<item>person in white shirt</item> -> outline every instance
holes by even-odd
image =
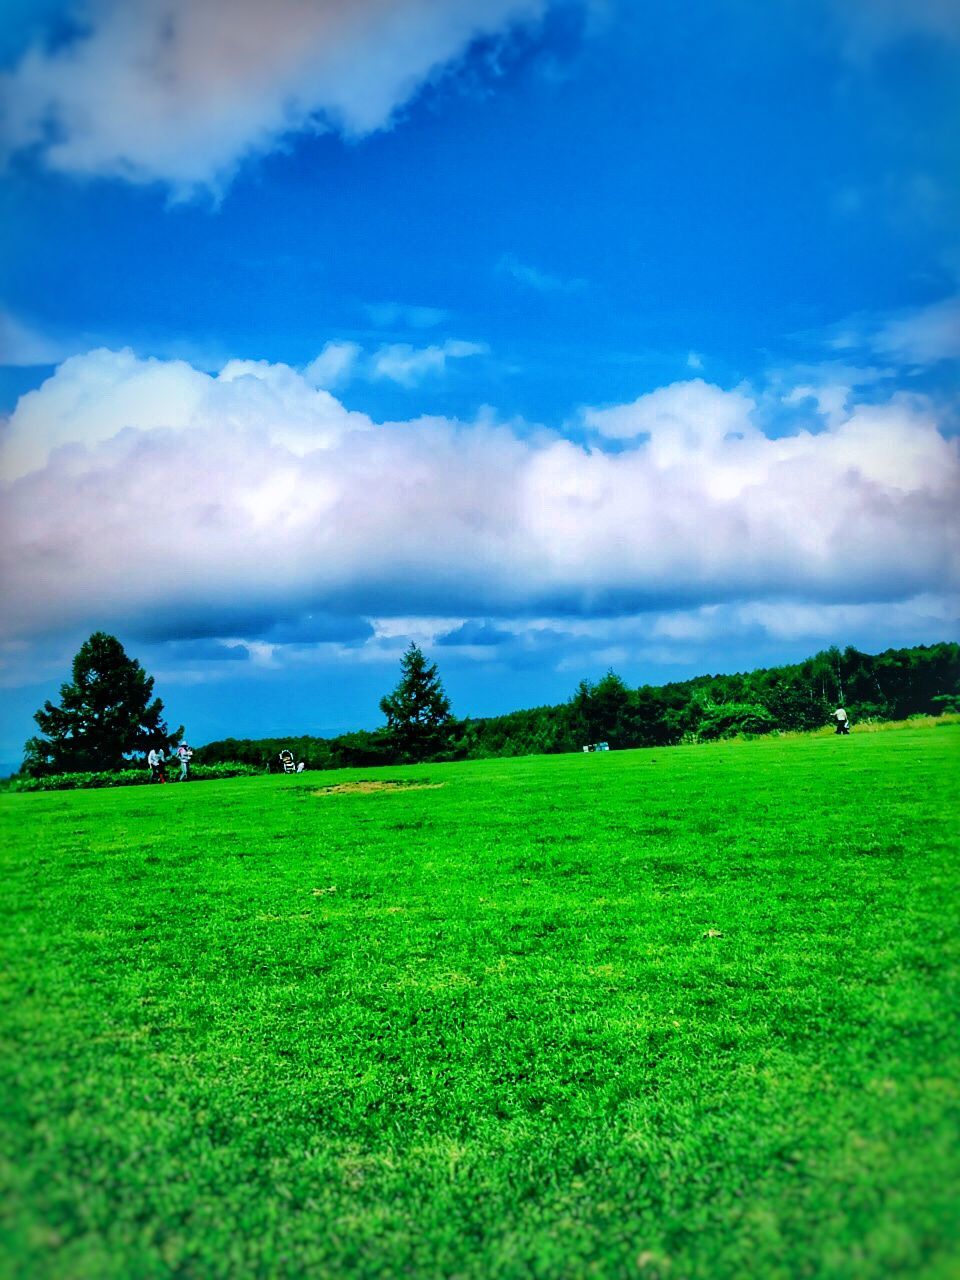
[[[849,734],[849,722],[847,713],[843,707],[838,707],[834,714],[836,722],[836,734]]]
[[[166,778],[165,773],[166,765],[165,754],[162,745],[152,747],[147,757],[147,763],[151,770],[151,782],[160,783],[166,783]]]

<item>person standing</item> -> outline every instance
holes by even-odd
[[[843,707],[838,707],[834,714],[836,722],[836,734],[849,734],[849,722],[847,713]]]
[[[189,770],[193,752],[186,742],[180,744],[175,753],[180,765],[180,772],[177,781],[181,782],[189,780]]]

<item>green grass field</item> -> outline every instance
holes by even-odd
[[[960,1274],[960,938],[958,931],[958,773],[960,730],[955,727],[669,749],[1,798],[5,927],[3,932],[3,1274],[35,1278],[314,1276],[564,1277],[954,1277]],[[360,778],[429,785],[315,793]]]

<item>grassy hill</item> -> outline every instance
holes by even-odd
[[[2,1041],[3,1275],[38,1277],[434,1276],[847,1277],[949,1277],[960,1267],[956,1230],[960,1174],[960,942],[956,928],[960,730],[953,726],[856,735],[719,743],[712,746],[243,779],[206,785],[0,796],[4,896]]]

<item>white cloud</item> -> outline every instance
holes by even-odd
[[[368,420],[348,413],[337,400],[285,365],[234,360],[213,377],[180,360],[141,359],[128,349],[117,352],[101,349],[66,360],[51,379],[21,398],[2,438],[2,476],[8,481],[43,467],[57,450],[64,452],[59,464],[83,473],[89,465],[90,453],[108,442],[122,440],[124,432],[178,435],[213,426],[227,434],[269,421],[273,440],[297,456],[324,446],[349,423],[357,431]]]
[[[926,365],[949,359],[960,359],[960,295],[889,318],[872,337],[871,345],[878,354],[911,365]]]
[[[436,417],[377,425],[283,365],[235,361],[214,377],[180,362],[140,361],[127,352],[100,351],[69,360],[41,388],[21,400],[2,437],[3,527],[0,536],[6,635],[11,639],[89,625],[241,639],[252,633],[242,618],[298,618],[306,613],[387,618],[615,616],[749,604],[860,605],[955,590],[960,575],[958,442],[943,437],[931,408],[915,396],[851,408],[841,422],[771,440],[757,427],[754,400],[698,381],[666,387],[626,407],[591,412],[594,422],[625,444],[615,451],[587,450],[553,433],[523,434],[488,420],[468,425]]]
[[[929,593],[922,593],[907,600],[860,604],[817,605],[800,602],[755,602],[735,607],[732,618],[726,618],[721,610],[714,621],[713,635],[721,634],[718,623],[729,633],[737,625],[745,634],[759,629],[766,637],[781,640],[805,640],[812,644],[829,643],[839,636],[846,636],[848,642],[858,635],[880,635],[886,645],[896,644],[899,635],[910,636],[901,643],[912,644],[954,634],[960,617],[960,599],[955,595],[945,597]]]
[[[674,383],[642,396],[632,403],[604,409],[587,408],[582,415],[586,425],[606,438],[627,439],[649,436],[656,455],[663,461],[690,448],[710,449],[722,444],[729,433],[758,435],[758,429],[751,423],[752,401],[744,392],[724,390],[699,379]]]
[[[255,0],[88,0],[77,15],[82,34],[53,48],[32,46],[13,70],[0,78],[0,101],[8,149],[39,148],[48,167],[69,173],[114,176],[138,183],[163,181],[183,196],[200,187],[222,188],[244,157],[269,152],[294,133],[333,130],[353,139],[390,126],[399,110],[427,82],[461,56],[478,37],[497,35],[540,19],[548,0],[274,0],[268,5]]]
[[[406,387],[414,387],[427,376],[444,373],[448,360],[488,354],[490,348],[485,344],[456,340],[449,340],[441,345],[432,345],[425,348],[416,348],[409,344],[391,344],[383,346],[371,356],[369,364],[369,377],[390,380]]]
[[[794,387],[782,400],[785,405],[800,405],[808,400],[813,402],[820,413],[831,422],[840,422],[846,416],[851,388],[840,383],[807,384],[801,384]]]
[[[389,379],[411,388],[430,375],[442,374],[448,360],[487,353],[487,346],[452,339],[441,346],[419,349],[404,345],[388,346],[366,356],[356,343],[331,341],[300,374],[287,365],[245,360],[230,360],[212,376],[184,360],[142,359],[128,348],[116,352],[103,348],[65,359],[52,378],[22,397],[2,436],[2,474],[8,481],[41,467],[55,450],[64,448],[70,456],[116,437],[123,429],[186,431],[208,420],[214,410],[222,427],[243,427],[255,421],[272,421],[272,439],[298,455],[321,446],[348,420],[356,431],[366,419],[348,412],[327,390],[354,376]]]
[[[905,309],[888,315],[855,317],[839,326],[830,340],[830,346],[836,351],[850,351],[858,348],[867,350],[901,366],[924,367],[943,361],[960,359],[960,294],[921,307]]]
[[[321,352],[304,370],[304,378],[313,386],[325,389],[330,389],[348,380],[361,352],[360,346],[352,342],[328,342]]]

